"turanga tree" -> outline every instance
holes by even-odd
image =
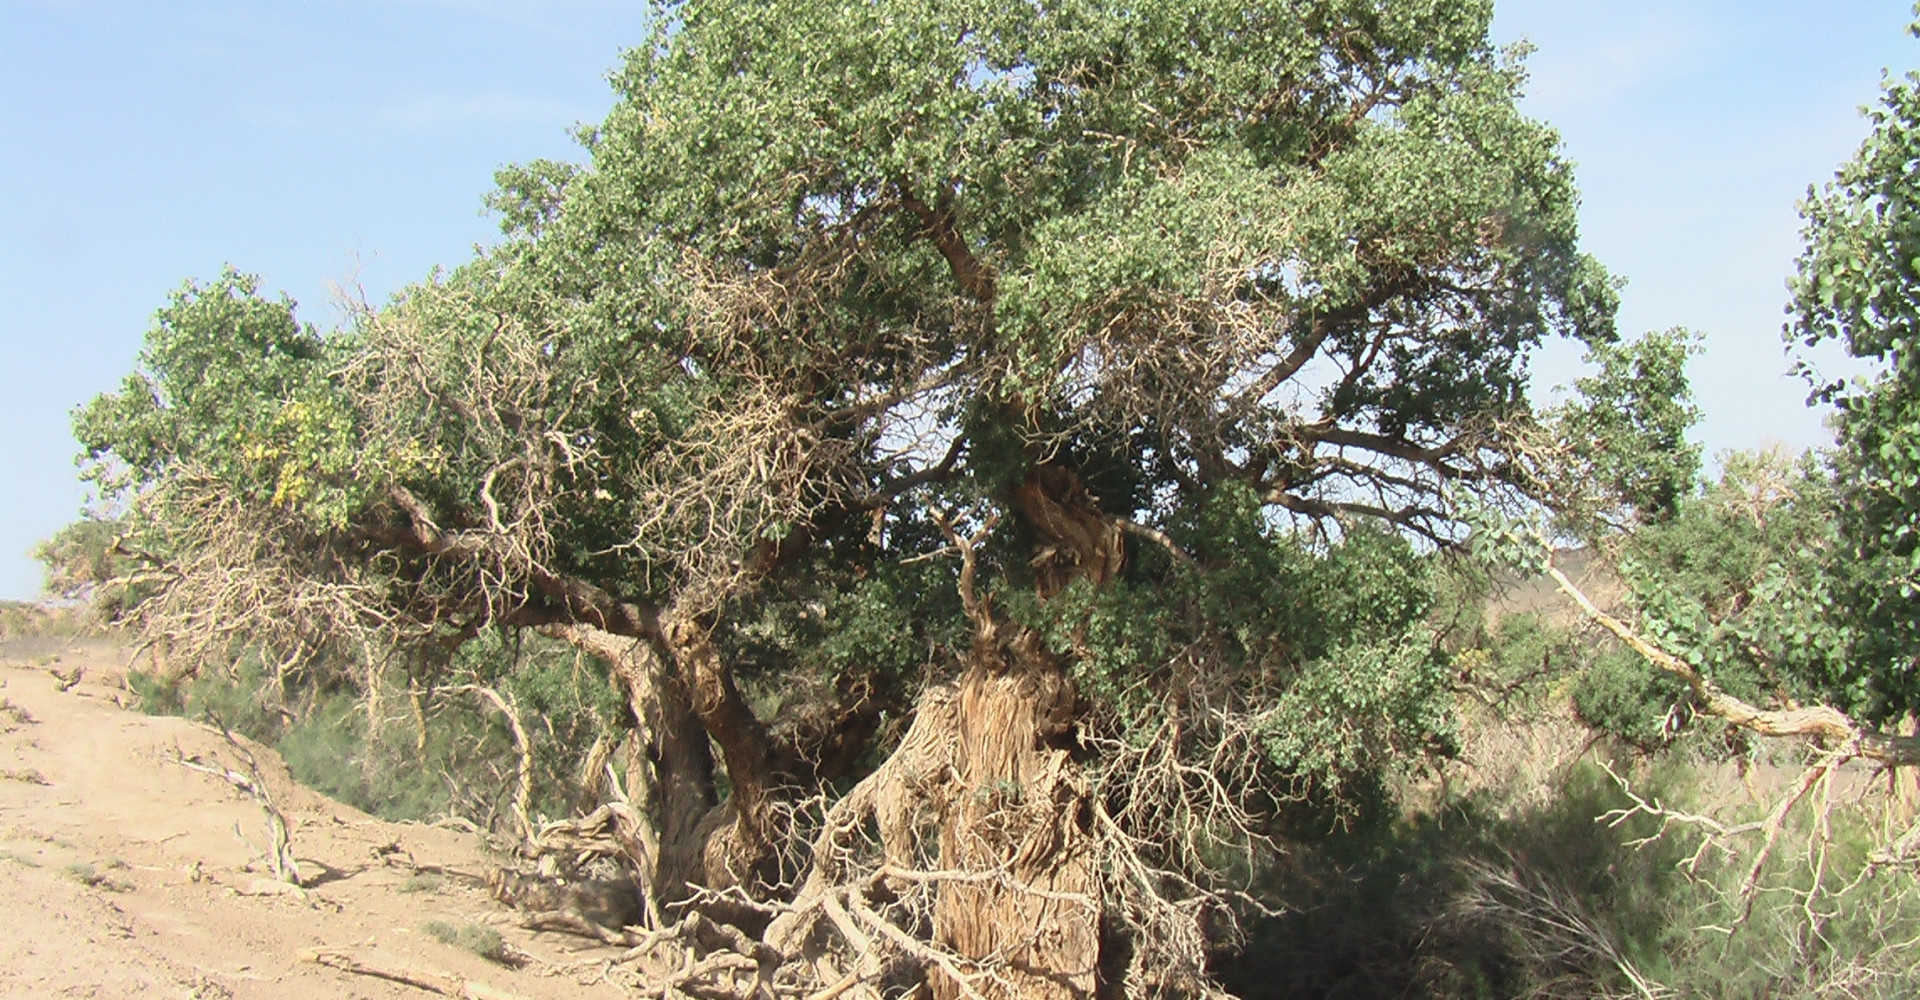
[[[1302,0],[1018,3],[693,0],[656,7],[652,34],[613,75],[619,103],[584,139],[586,164],[527,163],[499,175],[500,244],[323,334],[236,272],[185,288],[159,316],[134,376],[77,416],[97,485],[130,512],[122,550],[147,562],[132,619],[181,664],[264,648],[290,671],[339,670],[363,649],[447,650],[490,630],[539,630],[605,658],[631,706],[620,843],[657,907],[702,912],[750,962],[703,965],[703,990],[744,995],[777,982],[863,995],[919,981],[939,997],[1209,996],[1209,951],[1230,943],[1250,870],[1286,815],[1336,816],[1393,772],[1449,745],[1447,665],[1427,624],[1431,552],[1463,539],[1462,506],[1531,502],[1552,485],[1531,460],[1525,362],[1544,338],[1612,341],[1613,285],[1576,247],[1575,190],[1552,131],[1518,112],[1519,57],[1489,44],[1489,2]]]

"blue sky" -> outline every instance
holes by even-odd
[[[334,286],[357,285],[373,301],[438,264],[456,263],[495,232],[479,205],[499,164],[538,157],[575,157],[570,127],[599,119],[612,102],[603,75],[644,31],[640,4],[582,0],[310,0],[303,2],[0,0],[0,436],[0,599],[33,597],[40,581],[27,549],[75,515],[84,497],[74,478],[67,412],[127,373],[150,315],[186,277],[209,277],[230,261],[298,299],[307,319],[330,323]],[[1778,3],[1500,0],[1495,31],[1500,41],[1533,41],[1528,111],[1560,128],[1582,189],[1585,245],[1628,281],[1621,319],[1625,332],[1685,325],[1707,336],[1693,373],[1706,418],[1697,436],[1713,450],[1825,441],[1820,415],[1803,408],[1804,387],[1787,377],[1778,331],[1799,230],[1793,204],[1848,156],[1866,131],[1857,109],[1875,98],[1882,68],[1920,67],[1920,45],[1902,32],[1911,15],[1906,0]],[[1541,358],[1542,387],[1577,375],[1578,355],[1561,349]]]

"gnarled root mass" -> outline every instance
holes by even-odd
[[[793,810],[793,831],[811,830],[785,866],[796,878],[761,895],[741,886],[695,892],[685,901],[648,909],[641,922],[614,931],[599,924],[570,928],[628,948],[607,975],[646,995],[727,1000],[776,997],[859,998],[905,995],[972,1000],[1094,997],[1104,977],[1124,984],[1128,998],[1218,996],[1206,980],[1203,922],[1222,900],[1153,859],[1149,840],[1127,834],[1088,773],[1048,737],[1046,699],[1032,676],[977,670],[924,694],[911,726],[888,759],[841,796]],[[568,823],[548,825],[536,839],[545,850],[613,854],[632,836],[632,817],[617,805]],[[1129,975],[1127,956],[1150,957],[1158,976]]]

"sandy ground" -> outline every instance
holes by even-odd
[[[272,751],[254,749],[270,788],[292,826],[291,845],[310,887],[302,896],[257,893],[275,888],[256,845],[268,843],[261,807],[217,776],[193,771],[170,759],[177,755],[239,763],[220,734],[183,719],[152,717],[125,710],[121,653],[110,645],[13,639],[0,648],[0,997],[355,998],[494,997],[612,997],[624,994],[600,977],[614,951],[568,935],[522,931],[513,915],[491,900],[480,881],[489,865],[476,836],[430,826],[381,822],[294,784]],[[422,928],[429,922],[490,925],[502,934],[521,963],[512,969],[438,940]],[[431,990],[337,969],[313,960],[316,955],[426,982]],[[64,693],[52,672],[85,668],[82,682]]]

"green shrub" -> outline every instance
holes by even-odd
[[[517,751],[509,726],[498,712],[472,694],[411,690],[403,670],[388,670],[374,692],[342,679],[367,676],[363,665],[326,662],[279,674],[256,653],[245,653],[228,667],[170,679],[136,670],[127,678],[143,712],[180,715],[224,726],[278,750],[296,781],[371,814],[389,820],[428,820],[456,813],[484,827],[503,827],[510,819]],[[517,706],[532,742],[534,773],[532,810],[536,815],[563,816],[575,810],[582,758],[626,708],[604,665],[546,639],[510,644],[493,635],[468,643],[450,662],[420,664],[427,677],[455,676],[492,684]]]
[[[429,872],[420,872],[412,875],[396,887],[396,891],[403,893],[438,893],[444,884],[444,878],[438,874]]]
[[[442,943],[465,949],[491,961],[502,964],[511,964],[509,952],[501,935],[492,928],[469,922],[454,924],[442,921],[430,921],[422,925],[422,930]]]
[[[1637,653],[1615,647],[1593,655],[1590,664],[1579,676],[1571,692],[1573,705],[1581,720],[1596,729],[1646,752],[1665,747],[1673,742],[1686,718],[1687,690],[1683,681],[1646,663]]]

